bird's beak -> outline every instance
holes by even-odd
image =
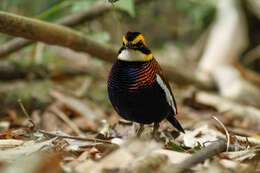
[[[132,42],[127,42],[126,46],[124,47],[128,48],[132,48],[133,47],[131,43]]]

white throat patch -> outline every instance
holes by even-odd
[[[147,55],[143,53],[140,51],[136,50],[136,51],[132,49],[125,49],[118,55],[118,59],[126,61],[140,61],[144,60]]]

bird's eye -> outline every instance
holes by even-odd
[[[144,46],[142,42],[143,41],[139,41],[137,44],[138,47],[143,47]]]

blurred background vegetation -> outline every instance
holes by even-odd
[[[214,19],[215,13],[215,6],[213,0],[189,0],[185,1],[179,0],[165,0],[163,4],[158,0],[148,2],[135,6],[134,0],[123,0],[113,4],[115,8],[107,14],[90,22],[87,22],[75,28],[98,41],[117,45],[121,45],[121,41],[122,35],[128,31],[141,31],[145,36],[149,45],[158,50],[162,49],[164,44],[168,42],[173,42],[181,48],[187,48],[205,31]],[[67,16],[91,9],[97,3],[102,3],[109,4],[110,2],[106,0],[99,1],[93,0],[40,0],[36,1],[26,0],[2,0],[0,3],[0,10],[20,15],[47,21],[52,22],[65,16]],[[30,69],[36,63],[34,58],[36,49],[36,45],[31,45],[18,54],[13,55],[12,58],[7,59],[8,63],[14,64],[16,66],[30,66]],[[63,59],[57,53],[59,49],[56,47],[49,47],[43,51],[43,58],[41,63],[45,70],[56,64],[62,63]],[[8,96],[4,102],[10,103],[8,98],[13,96],[26,98],[30,92],[36,91],[36,98],[40,92],[46,94],[43,89],[33,86],[26,92],[16,91]],[[0,42],[2,44],[12,39],[12,37],[1,33]],[[46,76],[44,70],[36,73],[35,78],[39,79]],[[96,64],[102,66],[105,62],[95,59]],[[117,8],[121,9],[124,12],[118,12]],[[14,99],[11,99],[12,104]]]
[[[151,44],[157,46],[170,40],[173,40],[183,45],[192,43],[200,34],[204,30],[205,30],[214,19],[215,13],[215,6],[213,0],[189,0],[185,1],[179,0],[167,0],[162,3],[158,0],[151,1],[139,6],[135,6],[133,1],[120,1],[113,4],[121,9],[126,13],[120,13],[113,11],[104,17],[89,23],[83,25],[77,28],[87,34],[92,35],[101,41],[115,41],[120,42],[122,34],[128,30],[136,30],[144,32]],[[9,12],[29,17],[35,18],[52,22],[64,16],[65,16],[88,10],[95,5],[96,1],[94,0],[41,0],[37,1],[23,0],[14,0],[10,1],[6,0],[2,0],[0,4],[0,10]],[[4,35],[0,41],[4,41],[9,38]],[[109,3],[109,1],[101,0],[105,3]],[[114,29],[120,29],[119,31]],[[152,34],[156,32],[157,34]]]
[[[179,134],[166,120],[160,123],[160,138],[158,147],[163,153],[155,160],[150,155],[155,149],[154,142],[141,143],[133,146],[131,141],[118,153],[107,159],[109,165],[115,165],[115,169],[105,169],[101,172],[131,172],[132,166],[140,172],[145,164],[149,169],[158,170],[153,164],[159,166],[167,164],[170,172],[177,165],[176,158],[181,159],[180,155],[171,154],[174,166],[168,165],[166,154],[171,150],[181,152],[185,155],[196,152],[210,143],[218,145],[217,141],[220,137],[231,141],[230,146],[232,152],[228,158],[223,152],[212,158],[203,151],[203,156],[211,158],[197,167],[196,171],[207,172],[206,166],[210,172],[259,172],[260,106],[260,0],[0,0],[0,144],[0,169],[8,173],[16,169],[20,172],[53,172],[54,165],[65,170],[57,172],[85,172],[100,167],[108,153],[117,148],[121,148],[126,139],[135,135],[138,126],[134,123],[122,121],[110,104],[107,95],[107,79],[112,62],[117,57],[113,48],[119,49],[122,44],[122,36],[128,31],[137,31],[143,34],[150,49],[166,73],[176,99],[178,110],[177,118],[185,129],[185,134]],[[68,44],[61,44],[62,41],[67,42],[56,31],[48,41],[37,35],[48,35],[48,29],[39,29],[39,22],[32,21],[24,28],[23,21],[8,13],[56,24],[60,24],[70,18],[65,27],[69,27],[81,44],[70,41],[85,48],[79,50]],[[26,155],[30,155],[37,150],[43,151],[44,154],[65,153],[51,158],[43,156],[44,164],[33,164],[34,158],[26,162]],[[84,143],[53,137],[61,134],[94,138],[94,143]],[[115,143],[116,147],[108,145],[100,145],[95,139],[100,139]],[[29,119],[22,110],[17,99],[21,100],[29,114]],[[222,142],[221,149],[214,149],[214,155],[225,150],[226,144]],[[34,39],[34,41],[17,38],[11,35]],[[27,166],[42,168],[25,171]],[[229,164],[220,165],[220,161],[233,161]],[[8,158],[13,161],[21,156],[23,158],[10,164]],[[121,161],[127,166],[127,170],[122,168]],[[93,53],[105,50],[103,55]],[[54,45],[46,44],[50,39]],[[151,128],[147,124],[148,135]],[[72,17],[81,16],[80,20]],[[48,132],[55,132],[45,137]],[[238,151],[238,158],[233,154]],[[94,44],[88,38],[95,40]],[[107,59],[103,56],[111,55]],[[36,145],[40,148],[30,147]],[[45,134],[40,136],[38,132]],[[10,169],[4,169],[7,165]],[[13,141],[8,139],[18,139]],[[39,140],[42,144],[38,145]]]
[[[196,68],[202,55],[209,37],[209,32],[216,21],[217,15],[217,1],[213,0],[164,0],[163,2],[159,0],[147,0],[142,3],[135,4],[135,0],[120,0],[112,4],[113,1],[103,0],[39,0],[35,1],[27,0],[1,0],[0,5],[0,10],[16,14],[50,22],[54,22],[64,17],[90,10],[98,4],[112,5],[112,9],[105,14],[97,17],[93,20],[77,25],[74,29],[83,33],[94,40],[119,47],[121,44],[122,35],[128,31],[138,31],[143,33],[149,45],[159,60],[163,62],[168,62],[180,67],[184,71],[190,71],[190,78],[195,78],[192,70],[188,67]],[[17,99],[21,97],[23,101],[30,110],[37,109],[44,109],[51,101],[48,94],[49,89],[65,88],[66,92],[70,93],[74,93],[79,90],[79,86],[85,88],[79,96],[85,97],[97,104],[108,113],[113,112],[107,98],[106,89],[106,80],[111,64],[103,61],[97,58],[93,58],[85,54],[78,53],[56,46],[52,46],[41,43],[37,43],[29,46],[8,56],[1,58],[2,70],[0,77],[0,101],[1,113],[6,114],[6,108],[17,107]],[[260,62],[258,54],[252,58],[248,58],[247,54],[260,44],[260,25],[257,16],[250,8],[246,2],[241,1],[239,9],[245,14],[247,24],[249,43],[239,54],[237,62],[244,67],[256,72],[260,72]],[[14,37],[0,33],[0,43],[2,45],[15,38]],[[178,81],[173,87],[178,88],[179,84]],[[250,101],[246,102],[251,104],[256,100]],[[179,58],[173,60],[175,56]],[[216,92],[216,85],[214,89]]]

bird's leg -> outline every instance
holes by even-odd
[[[140,137],[140,136],[142,133],[144,129],[144,124],[140,124],[140,128],[139,128],[136,136],[139,137]]]
[[[153,132],[153,137],[155,137],[155,135],[157,132],[159,128],[159,123],[154,122],[156,123],[154,123]]]

